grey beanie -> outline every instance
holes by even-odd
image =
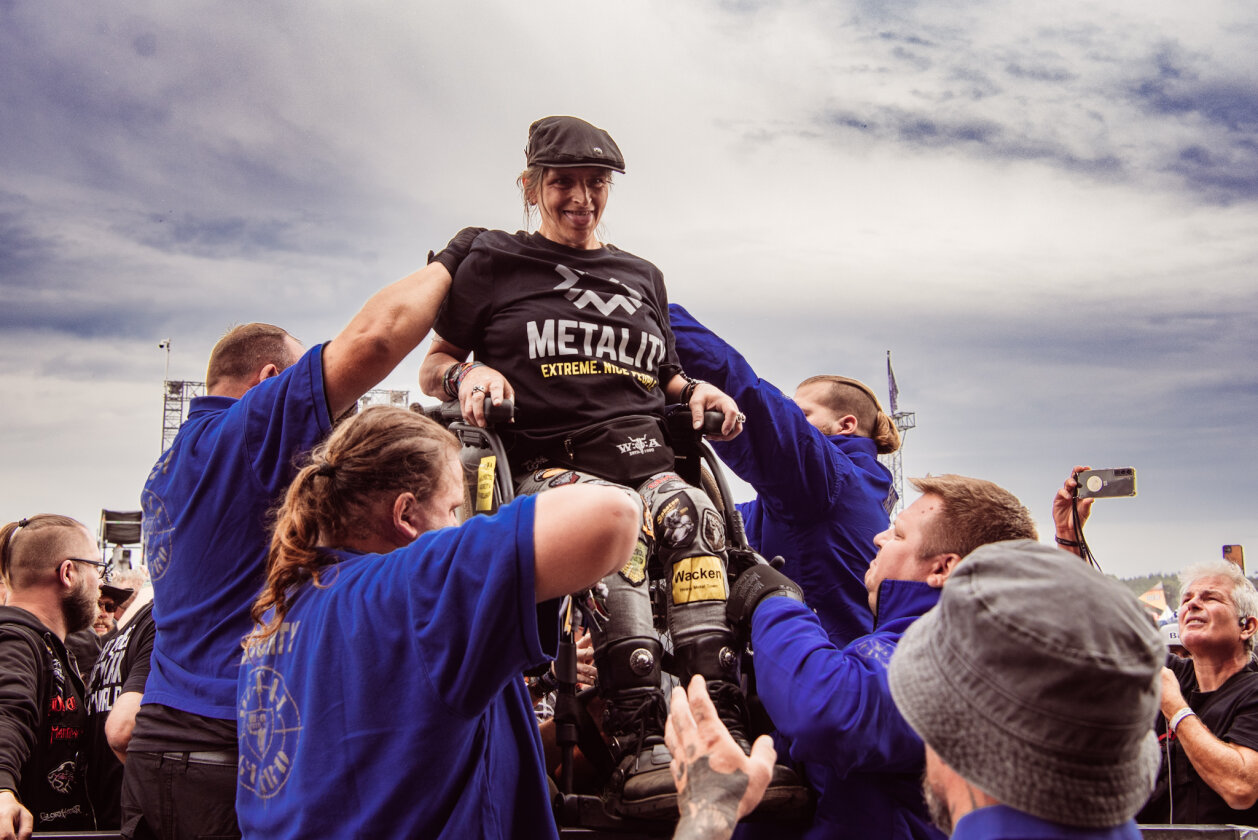
[[[1114,827],[1132,818],[1151,793],[1160,758],[1152,727],[1159,709],[1160,673],[1167,652],[1160,634],[1131,592],[1063,551],[1028,539],[984,545],[962,561],[945,584],[938,606],[917,621],[903,636],[889,668],[889,687],[900,712],[916,732],[957,773],[1003,803],[1040,818],[1081,827]]]

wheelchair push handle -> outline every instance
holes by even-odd
[[[719,411],[709,410],[704,412],[702,428],[701,430],[703,435],[721,435],[725,414]]]
[[[462,421],[462,414],[460,404],[457,400],[450,400],[435,406],[424,407],[424,414],[431,419],[444,425]],[[501,403],[496,405],[486,399],[484,408],[487,421],[489,425],[508,423],[514,418],[514,403],[512,399],[506,398]]]

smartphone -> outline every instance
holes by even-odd
[[[1136,482],[1136,470],[1132,468],[1115,468],[1111,469],[1087,470],[1079,472],[1076,476],[1078,485],[1075,495],[1079,498],[1129,497],[1137,495]]]

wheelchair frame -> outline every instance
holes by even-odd
[[[601,796],[574,793],[574,758],[579,739],[579,706],[575,689],[577,681],[572,597],[568,598],[555,664],[558,689],[553,718],[556,738],[561,754],[559,780],[553,803],[559,827],[607,832],[623,840],[633,834],[648,837],[672,834],[672,822],[630,821],[608,812]],[[506,451],[493,425],[511,420],[515,408],[509,400],[489,411],[489,425],[484,428],[464,422],[457,400],[424,409],[426,415],[445,426],[460,442],[460,459],[465,477],[464,520],[480,514],[490,514],[515,498],[514,484]],[[721,512],[725,521],[727,552],[750,552],[742,517],[734,505],[720,462],[703,434],[718,433],[724,418],[720,412],[706,412],[703,431],[693,429],[690,410],[684,406],[667,406],[664,419],[676,459],[674,471],[688,483],[703,490]]]

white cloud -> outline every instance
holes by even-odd
[[[663,267],[673,296],[717,327],[770,378],[787,387],[817,370],[839,370],[882,384],[883,351],[893,348],[905,402],[923,425],[909,436],[905,473],[958,470],[1006,482],[1033,505],[1047,498],[1079,458],[1142,469],[1142,495],[1096,524],[1152,568],[1159,546],[1177,546],[1164,523],[1178,521],[1200,551],[1244,538],[1257,486],[1232,466],[1252,461],[1253,350],[1255,222],[1256,16],[1242,4],[1056,3],[597,2],[311,3],[288,7],[212,2],[89,7],[50,0],[0,6],[0,106],[19,117],[0,124],[0,278],[6,302],[0,376],[6,398],[0,519],[65,498],[80,516],[138,493],[159,428],[161,338],[175,337],[174,376],[199,379],[207,350],[228,324],[258,319],[283,324],[308,343],[333,335],[375,288],[407,272],[462,225],[521,226],[515,187],[528,123],[548,113],[576,113],[610,130],[628,157],[606,218],[609,239]],[[410,389],[419,359],[413,356],[388,382]],[[53,453],[55,475],[38,468]]]

